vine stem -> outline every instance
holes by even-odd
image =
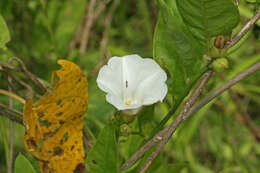
[[[255,16],[250,19],[247,23],[236,35],[231,41],[227,43],[227,48],[230,48],[236,44],[252,27],[259,19],[260,17],[260,11],[259,9]]]
[[[11,92],[1,89],[0,90],[0,94],[2,94],[10,97],[15,99],[20,102],[20,103],[25,104],[25,100],[21,97]]]
[[[159,153],[160,151],[170,138],[176,130],[179,125],[185,120],[190,117],[196,112],[215,98],[231,87],[251,74],[259,70],[260,70],[260,62],[258,62],[246,70],[242,72],[230,80],[228,81],[220,87],[206,96],[200,101],[198,102],[192,107],[188,110],[185,111],[185,106],[184,108],[173,123],[170,124],[167,131],[164,135],[163,139],[158,145],[154,151],[150,154],[147,160],[141,168],[139,173],[145,173],[153,161]]]
[[[1,109],[0,110],[0,115],[1,115],[11,120],[12,121],[13,121],[23,126],[24,126],[23,121],[23,119],[18,117],[13,114],[15,113],[12,113],[5,111]]]
[[[156,144],[159,143],[155,150],[151,153],[147,160],[144,164],[142,168],[140,169],[140,173],[143,173],[148,169],[152,162],[156,157],[161,149],[167,142],[177,128],[183,121],[184,120],[188,118],[201,108],[201,107],[205,105],[217,96],[226,90],[233,85],[246,77],[250,74],[258,70],[259,70],[260,62],[256,64],[232,79],[210,94],[202,100],[196,104],[190,109],[185,109],[187,102],[179,115],[174,122],[164,129],[162,130],[150,140],[142,147],[128,160],[124,163],[120,169],[120,170],[124,170],[131,166],[132,165],[144,155],[146,151],[147,151]],[[229,48],[235,45],[249,30],[257,21],[260,17],[260,9],[253,18],[248,21],[248,22],[227,45],[226,47]]]
[[[206,96],[200,101],[193,106],[190,111],[186,114],[184,118],[186,119],[190,117],[193,114],[203,107],[203,106],[207,104],[216,97],[221,94],[232,86],[245,78],[251,74],[259,70],[260,70],[260,62],[258,62],[252,66],[243,72],[242,72],[230,80],[225,83],[225,84],[218,88],[217,89]]]
[[[161,149],[167,142],[177,128],[183,121],[186,114],[191,108],[192,104],[193,105],[200,95],[203,89],[206,85],[209,80],[213,74],[213,72],[212,70],[208,70],[203,77],[199,85],[193,92],[186,103],[184,105],[181,111],[178,115],[176,119],[167,127],[163,137],[162,138],[162,139],[158,145],[155,149],[149,156],[147,160],[141,168],[139,172],[140,173],[145,173],[146,171],[149,167],[160,151]]]
[[[12,121],[10,121],[10,147],[9,158],[8,169],[8,173],[13,173],[13,169],[14,157],[14,122]],[[10,76],[8,74],[7,78],[8,82],[8,91],[11,92],[12,92],[12,87],[11,89],[10,85],[12,82],[12,80]],[[9,108],[12,109],[13,109],[13,98],[11,97],[9,97]],[[11,61],[10,59],[9,64]]]
[[[169,133],[171,126],[169,126],[162,130],[150,140],[133,155],[120,169],[120,170],[124,170],[131,166],[132,165],[144,155],[147,150],[148,150],[156,144],[163,141],[167,133]],[[185,104],[181,112],[175,121],[179,121],[178,122],[181,120],[180,115],[182,116],[183,113],[187,112],[195,101],[199,96],[202,90],[210,78],[212,76],[213,72],[212,70],[208,70],[204,75],[199,85],[194,91],[188,100]],[[148,159],[149,161],[149,158]]]

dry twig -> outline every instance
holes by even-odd
[[[22,117],[23,117],[23,113],[9,107],[5,105],[0,103],[0,109],[4,109],[12,113],[12,114],[16,114]]]
[[[0,90],[0,94],[2,94],[13,98],[20,102],[20,103],[25,104],[25,100],[21,97],[15,94],[5,90],[1,89]]]
[[[177,117],[174,121],[174,122],[169,125],[165,133],[164,134],[163,138],[156,148],[149,156],[147,160],[141,168],[140,171],[140,173],[144,173],[149,167],[153,161],[159,153],[162,148],[167,142],[180,124],[183,122],[185,115],[191,108],[191,107],[195,102],[200,95],[203,89],[204,88],[211,77],[214,71],[210,70],[207,72],[206,72],[198,87],[194,90],[192,94],[188,100],[185,104],[181,111]]]
[[[250,19],[247,23],[236,35],[231,41],[227,43],[227,48],[231,48],[233,46],[246,34],[259,19],[260,17],[260,10],[259,10],[254,17]]]
[[[148,169],[152,162],[156,157],[159,153],[162,148],[167,142],[173,134],[177,128],[182,122],[184,120],[185,120],[190,117],[201,108],[208,103],[213,99],[237,83],[245,78],[249,75],[259,70],[260,70],[260,62],[259,62],[242,72],[233,78],[217,89],[209,94],[204,98],[193,106],[190,110],[188,110],[184,108],[176,119],[169,127],[163,138],[163,139],[158,145],[155,150],[151,153],[147,160],[144,164],[142,168],[140,169],[140,173],[143,173]]]
[[[27,69],[23,62],[19,58],[15,57],[12,57],[11,60],[14,60],[18,62],[20,66],[22,72],[24,72],[24,74],[28,76],[38,87],[49,93],[52,93],[51,89],[47,86],[36,76],[29,71]]]
[[[96,0],[90,0],[88,6],[88,8],[86,16],[86,22],[83,28],[84,28],[81,36],[80,48],[79,50],[80,54],[84,54],[87,48],[89,38],[90,30],[94,21],[93,18],[94,20],[94,7],[95,9]]]
[[[260,141],[260,132],[259,128],[258,128],[253,124],[249,115],[243,114],[243,115],[239,112],[235,112],[231,110],[226,106],[224,104],[217,100],[214,104],[219,108],[228,114],[234,117],[234,119],[245,126],[250,130],[253,137],[258,141]],[[249,116],[249,118],[245,118],[248,116]]]
[[[260,70],[260,62],[258,62],[243,72],[242,72],[233,78],[228,81],[220,87],[218,88],[214,91],[209,94],[193,106],[190,111],[186,114],[184,118],[186,119],[190,117],[193,114],[203,107],[203,106],[207,104],[216,97],[221,94],[235,84],[240,81],[247,77],[249,75],[259,70]]]
[[[141,148],[125,163],[123,165],[120,169],[120,170],[124,170],[131,166],[132,165],[144,155],[146,151],[147,151],[152,147],[159,142],[161,143],[164,139],[165,141],[165,135],[170,132],[169,131],[171,127],[172,126],[169,126],[162,130],[150,140]],[[187,101],[178,117],[177,117],[175,121],[182,121],[181,116],[184,112],[187,112],[190,107],[199,96],[202,90],[206,84],[208,80],[209,80],[213,73],[210,69],[208,72],[206,72],[198,87],[195,89],[193,93],[190,97],[188,101]],[[149,161],[149,158],[148,159]]]
[[[69,50],[72,51],[76,46],[76,45],[80,43],[82,39],[83,32],[87,33],[87,36],[86,41],[87,41],[86,46],[87,47],[89,37],[89,33],[92,26],[99,16],[105,9],[106,5],[112,0],[104,0],[101,2],[99,2],[97,7],[95,8],[93,16],[91,19],[92,19],[92,24],[90,25],[91,24],[86,25],[87,21],[88,21],[88,17],[90,5],[89,7],[86,11],[82,22],[75,33],[74,39],[70,42]],[[89,28],[86,28],[87,27]]]
[[[10,121],[10,148],[9,156],[8,169],[8,173],[12,173],[13,171],[14,155],[14,122],[12,121]],[[13,101],[12,97],[9,97],[9,108],[12,109],[13,109]],[[12,80],[9,75],[7,78],[8,82],[9,83],[12,83]],[[12,90],[10,86],[8,83],[8,87],[9,92],[12,92]],[[9,59],[9,64],[11,61],[11,59]]]
[[[120,1],[121,0],[114,0],[112,5],[111,5],[109,10],[106,16],[105,21],[105,27],[102,38],[100,48],[101,56],[104,57],[105,57],[105,54],[108,41],[109,37],[109,33],[111,24],[112,17],[115,10]]]
[[[204,86],[202,81],[200,85],[194,92],[188,101],[185,105],[182,110],[173,123],[172,123],[167,127],[163,130],[158,133],[153,139],[147,142],[144,146],[146,146],[145,151],[143,147],[136,152],[120,169],[121,170],[127,169],[129,167],[143,156],[145,152],[155,145],[155,144],[156,143],[151,141],[157,138],[155,137],[160,137],[160,141],[158,145],[155,150],[151,153],[147,160],[144,164],[142,168],[140,169],[140,173],[144,173],[149,167],[154,159],[155,159],[159,152],[166,143],[170,138],[180,124],[185,120],[190,117],[201,108],[208,103],[213,99],[237,83],[245,78],[249,75],[259,70],[260,70],[260,61],[243,72],[242,72],[208,95],[192,107],[191,106],[196,99],[197,99],[199,94],[200,94],[201,90],[205,85],[208,79],[204,78],[205,82]],[[150,144],[152,143],[153,145]]]
[[[20,118],[19,118],[13,114],[11,113],[0,109],[0,115],[4,116],[9,119],[15,122],[24,126],[23,124],[23,120]]]
[[[241,116],[243,120],[241,123],[245,125],[245,126],[249,128],[252,133],[253,137],[258,141],[260,141],[260,130],[257,126],[256,127],[252,121],[251,117],[250,116],[246,110],[242,108],[244,107],[239,98],[238,95],[230,90],[230,94],[233,101],[236,105],[238,110],[243,114]]]

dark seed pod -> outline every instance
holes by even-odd
[[[225,46],[227,40],[226,40],[224,35],[220,35],[218,36],[217,36],[214,42],[214,47],[216,47],[218,49],[223,49]]]

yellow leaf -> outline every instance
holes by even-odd
[[[24,122],[26,126],[26,131],[24,139],[26,149],[34,155],[38,161],[38,164],[42,173],[71,173],[75,172],[80,173],[84,171],[84,160],[83,135],[84,114],[87,108],[88,102],[88,86],[86,78],[80,68],[72,62],[64,60],[59,60],[58,63],[62,66],[60,70],[53,72],[52,83],[55,89],[54,89],[52,94],[46,93],[35,105],[31,99],[26,101],[24,109]],[[53,82],[56,75],[59,79],[55,86]]]

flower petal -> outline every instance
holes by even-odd
[[[143,105],[147,105],[152,104],[158,101],[162,101],[166,95],[168,90],[167,86],[165,83],[167,79],[167,75],[155,61],[147,58],[148,59],[144,59],[145,61],[146,68],[145,69],[146,73],[149,73],[149,76],[141,76],[139,77],[143,77],[139,83],[138,87],[136,89],[136,97],[141,101]],[[142,73],[144,72],[139,72]]]
[[[136,92],[138,93],[136,94],[140,101],[141,100],[142,100],[142,104],[145,105],[149,105],[163,100],[167,93],[168,89],[166,83],[165,85],[166,75],[165,73],[159,72],[155,74],[154,74],[142,82],[138,87]]]
[[[113,57],[108,61],[108,65],[103,66],[100,70],[98,76],[97,81],[99,88],[108,93],[106,97],[107,101],[113,105],[120,110],[131,109],[135,109],[140,107],[144,105],[152,104],[158,101],[162,101],[167,93],[167,86],[165,83],[167,76],[165,72],[161,68],[153,59],[147,58],[142,58],[137,55],[128,55],[121,58],[119,57]]]
[[[108,65],[104,65],[100,70],[98,75],[97,80],[98,87],[102,90],[107,93],[110,93],[118,97],[118,98],[122,98],[123,97],[122,92],[122,59],[118,57],[113,57],[108,61]]]
[[[135,109],[139,108],[143,105],[141,104],[136,104],[128,105],[124,104],[124,102],[122,100],[118,99],[118,96],[110,94],[107,94],[106,96],[106,100],[111,104],[117,108],[119,110]]]

